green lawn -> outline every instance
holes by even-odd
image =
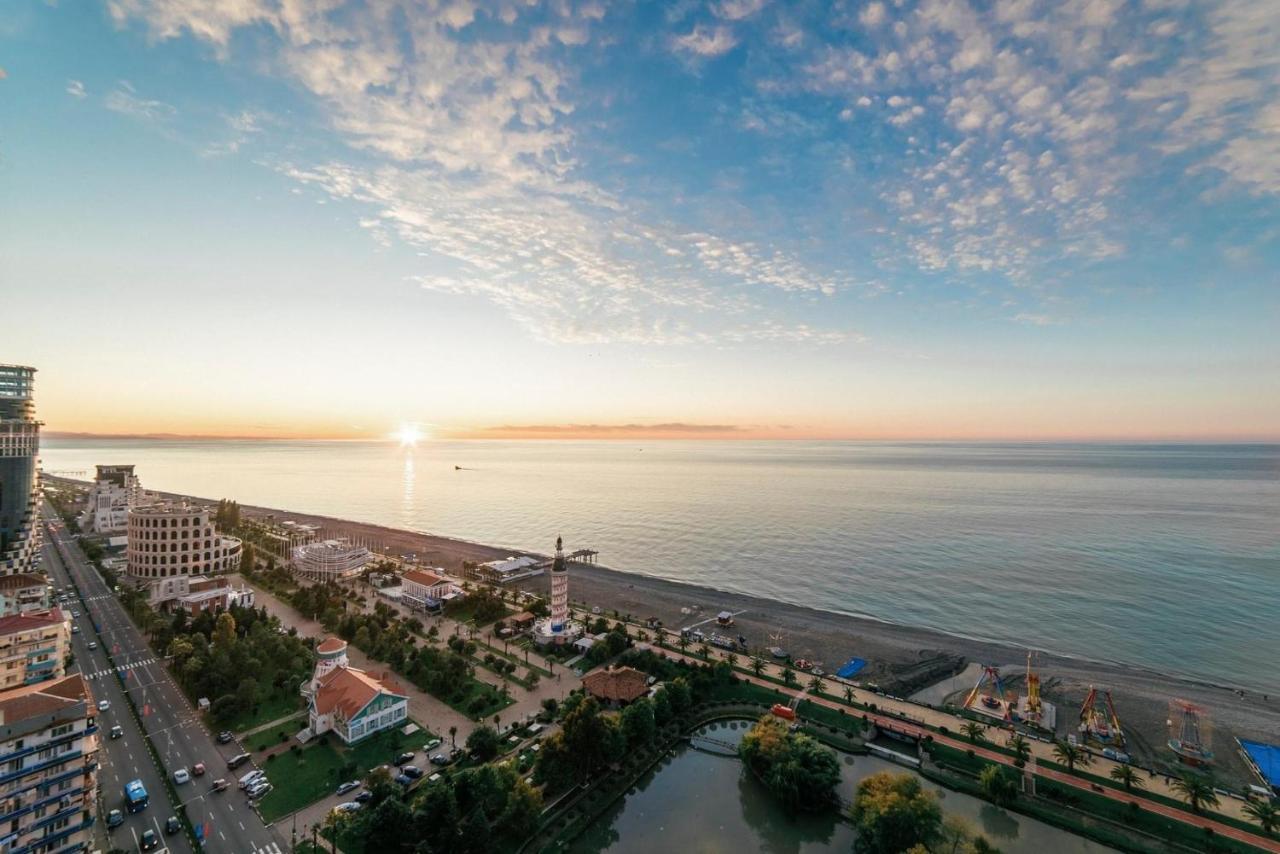
[[[304,807],[332,793],[340,783],[348,779],[361,779],[371,768],[392,762],[397,752],[404,750],[419,750],[434,735],[422,728],[411,736],[404,736],[396,729],[381,733],[350,748],[345,747],[335,736],[330,735],[325,743],[316,740],[296,752],[291,750],[260,763],[275,786],[260,802],[260,810],[265,821],[270,822]],[[353,763],[355,771],[343,768]]]
[[[295,692],[284,692],[275,694],[259,703],[255,709],[246,711],[228,721],[215,723],[215,725],[236,732],[241,732],[303,710],[304,706],[301,696]]]

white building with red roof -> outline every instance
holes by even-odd
[[[444,575],[442,570],[427,570],[415,568],[404,571],[402,575],[400,600],[411,607],[426,610],[436,610],[446,602],[464,595],[459,587]]]
[[[346,641],[330,636],[316,647],[317,660],[313,678],[303,688],[309,707],[309,727],[303,739],[332,731],[347,744],[352,744],[382,730],[405,723],[408,718],[408,695],[390,673],[377,675],[349,666]]]

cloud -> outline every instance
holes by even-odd
[[[110,110],[147,122],[158,123],[166,121],[176,115],[177,109],[164,101],[139,97],[134,87],[127,81],[120,81],[117,87],[106,96],[103,104]]]
[[[620,434],[643,435],[684,434],[721,434],[741,432],[742,426],[727,424],[704,424],[680,422],[653,424],[632,423],[622,424],[546,424],[494,426],[483,428],[485,432],[533,435],[555,435],[562,434],[585,435],[609,435]]]
[[[243,145],[256,135],[262,132],[264,123],[272,120],[270,115],[261,111],[246,109],[224,117],[227,129],[226,139],[207,145],[201,152],[207,156],[219,156],[233,154],[239,151]]]
[[[738,43],[737,39],[729,28],[724,26],[707,27],[702,25],[696,25],[689,33],[673,37],[672,45],[675,50],[701,57],[714,57],[722,55],[733,49]]]
[[[81,81],[72,79],[67,82],[66,92],[70,95],[76,98],[81,99],[85,98],[87,94],[84,86]]]
[[[859,21],[863,27],[870,29],[878,27],[884,23],[887,18],[886,8],[883,2],[870,2],[866,5],[859,15]]]
[[[744,20],[757,14],[765,5],[766,0],[723,0],[712,9],[717,17],[727,20],[736,21]]]

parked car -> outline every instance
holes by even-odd
[[[397,767],[402,766],[412,761],[415,754],[411,752],[405,752],[396,757],[394,763]]]
[[[265,772],[260,769],[255,769],[242,776],[239,780],[239,788],[246,789],[257,783],[260,778],[265,778]]]
[[[165,826],[165,832],[168,836],[174,834],[180,831],[181,827],[179,820],[175,816],[171,816],[166,819]]]
[[[122,737],[124,733],[122,726],[116,725],[111,727],[109,734],[110,739],[117,739]]]
[[[371,791],[365,790],[356,795],[354,798],[355,803],[365,804],[373,798],[373,794]]]
[[[394,778],[394,781],[404,787],[410,786],[415,780],[407,774],[401,773]]]
[[[433,738],[424,745],[424,750],[428,752],[440,746],[443,741],[439,738]]]
[[[228,759],[227,764],[229,769],[235,769],[251,759],[250,753],[242,753]]]
[[[70,631],[74,634],[79,634],[80,632],[80,627],[77,625],[73,625]]]
[[[181,785],[190,782],[191,778],[190,772],[185,768],[179,768],[173,772],[173,779],[176,784]]]
[[[430,762],[435,765],[440,766],[445,766],[451,763],[450,758],[443,753],[438,753],[430,757]]]
[[[72,612],[72,616],[77,618],[81,616],[80,612],[77,610],[73,610]]]
[[[96,641],[91,641],[87,644],[87,648],[92,651],[97,649],[98,645]]]
[[[343,802],[334,807],[334,811],[344,813],[350,813],[355,812],[361,809],[361,804],[354,802]]]
[[[229,781],[224,778],[218,778],[213,783],[212,790],[216,792],[222,792],[229,788]]]
[[[203,776],[206,772],[206,766],[202,763],[196,763],[192,768],[192,775],[196,777]]]
[[[121,810],[117,809],[113,809],[108,813],[107,820],[107,826],[109,830],[119,826],[124,823],[124,816]]]
[[[103,699],[98,701],[97,706],[98,712],[107,712],[110,708],[110,703],[107,699]]]
[[[357,781],[348,781],[339,785],[336,790],[336,794],[340,796],[359,788],[361,784]]]
[[[425,773],[419,768],[412,765],[403,766],[402,773],[412,779],[420,779]]]
[[[231,742],[235,736],[229,731],[221,731],[217,736],[217,744],[226,744]]]
[[[273,786],[264,779],[248,790],[247,795],[252,801],[264,796],[272,790]]]
[[[160,843],[159,837],[154,830],[145,829],[139,838],[139,850],[143,852],[149,851],[158,847]]]

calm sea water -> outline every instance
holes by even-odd
[[[1280,691],[1280,446],[990,445],[797,442],[426,442],[411,450],[385,443],[248,441],[47,440],[42,454],[47,471],[90,469],[98,463],[134,463],[146,487],[367,521],[545,553],[562,533],[569,548],[594,547],[611,567],[829,610],[916,625],[1271,691]]]

